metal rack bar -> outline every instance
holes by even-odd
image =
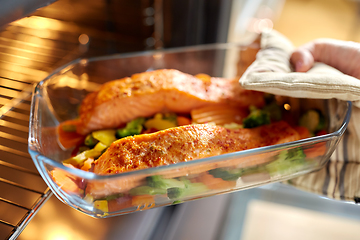
[[[139,0],[137,4],[128,4],[126,9],[118,7],[118,1],[100,1],[95,0],[83,1],[80,9],[68,9],[74,2],[70,0],[62,0],[39,10],[29,17],[13,22],[0,32],[0,239],[16,239],[36,213],[52,194],[38,173],[27,151],[27,143],[31,95],[33,85],[45,78],[50,72],[82,55],[88,57],[120,52],[140,51],[145,49],[145,40],[153,34],[153,26],[144,26],[143,19],[143,9],[138,8],[139,3],[144,9],[153,1]],[[89,44],[80,44],[78,37],[85,33],[89,38]],[[107,24],[111,20],[115,29],[109,29]],[[129,11],[133,11],[125,19],[123,15]],[[136,25],[143,31],[133,31]],[[109,20],[108,9],[111,9],[111,19]],[[131,26],[122,22],[132,22]]]
[[[9,168],[15,169],[19,171],[31,174],[38,176],[39,176],[41,175],[37,172],[29,170],[23,167],[18,166],[10,163],[8,163],[4,161],[0,160],[0,165],[5,166]]]

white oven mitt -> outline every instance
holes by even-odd
[[[306,73],[302,73],[294,72],[289,60],[292,52],[295,48],[287,38],[278,32],[274,30],[261,33],[261,48],[258,53],[254,62],[245,72],[240,79],[240,83],[243,88],[251,90],[261,91],[278,95],[299,98],[332,99],[337,99],[345,101],[352,101],[353,105],[351,120],[342,140],[333,154],[327,165],[319,171],[312,173],[291,180],[288,182],[298,188],[337,199],[360,202],[360,88],[360,80],[356,78],[346,75],[331,67],[321,63],[316,63],[313,68]]]

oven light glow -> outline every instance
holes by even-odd
[[[55,231],[50,234],[49,233],[48,239],[51,240],[70,240],[72,234],[71,234],[67,231]]]
[[[283,105],[285,110],[289,111],[290,109],[291,111],[291,105],[286,103],[286,104]]]
[[[89,41],[89,36],[86,34],[81,34],[78,39],[80,43],[84,45],[88,43]]]

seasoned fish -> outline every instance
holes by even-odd
[[[217,126],[206,124],[189,125],[165,130],[150,134],[138,135],[121,139],[115,141],[99,159],[95,161],[94,172],[98,174],[113,174],[142,169],[178,163],[238,151],[299,140],[300,138],[298,133],[284,121],[280,121],[272,124],[250,129],[244,129],[232,130]]]
[[[241,89],[237,79],[207,78],[200,78],[171,69],[163,69],[150,72],[135,74],[130,77],[112,81],[104,84],[99,91],[91,93],[85,98],[80,108],[80,124],[77,129],[78,133],[85,135],[90,132],[98,129],[115,128],[137,117],[147,117],[162,112],[188,113],[192,110],[204,106],[222,103],[229,104],[240,108],[254,105],[259,107],[264,104],[263,93]]]

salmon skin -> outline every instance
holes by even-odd
[[[300,139],[299,135],[290,125],[283,121],[279,121],[268,125],[264,125],[256,128],[231,130],[223,127],[206,124],[189,125],[180,127],[172,128],[150,134],[145,134],[128,137],[115,141],[95,162],[94,173],[104,175],[113,174],[142,169],[184,162],[207,157],[239,151],[271,145],[294,141]]]
[[[171,69],[164,69],[136,74],[129,77],[108,82],[102,85],[99,91],[88,94],[80,106],[80,123],[77,129],[78,133],[85,135],[95,130],[118,127],[138,117],[148,117],[160,112],[188,113],[192,110],[204,106],[222,103],[232,105],[241,108],[253,105],[260,107],[264,105],[263,93],[241,89],[238,79],[227,79],[210,77],[207,79],[200,78]]]

